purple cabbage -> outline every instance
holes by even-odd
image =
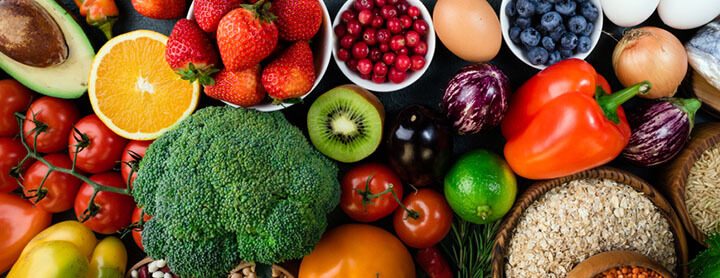
[[[683,148],[689,139],[694,123],[694,117],[701,104],[697,99],[686,99],[672,98],[663,100],[643,103],[629,114],[629,121],[632,132],[630,140],[622,154],[625,158],[638,165],[647,167],[661,164],[674,158]]]
[[[445,91],[442,101],[442,108],[455,129],[461,134],[473,134],[499,125],[508,107],[508,101],[510,90],[507,76],[496,66],[489,64],[476,64],[464,67],[451,79]]]

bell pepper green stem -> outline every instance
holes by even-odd
[[[647,80],[634,85],[612,94],[607,94],[599,85],[597,88],[595,98],[598,104],[602,109],[605,115],[608,119],[616,124],[620,123],[617,111],[619,107],[630,99],[639,94],[646,94],[651,88],[651,84]]]

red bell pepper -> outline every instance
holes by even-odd
[[[75,4],[78,6],[81,16],[86,17],[86,23],[99,29],[104,33],[108,40],[112,37],[112,27],[117,20],[119,15],[118,9],[114,0],[74,0]]]
[[[506,160],[516,174],[529,179],[549,179],[569,175],[599,166],[616,158],[628,143],[631,133],[626,117],[620,105],[639,93],[644,94],[651,88],[647,80],[613,94],[607,94],[610,90],[608,83],[589,63],[578,59],[569,59],[557,63],[543,70],[521,86],[511,99],[510,107],[501,125],[503,135],[507,141],[504,151]]]

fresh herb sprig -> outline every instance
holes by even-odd
[[[491,255],[495,235],[500,225],[499,221],[491,224],[483,225],[473,224],[463,220],[458,219],[453,223],[451,232],[442,244],[442,248],[447,255],[457,271],[456,278],[481,278],[490,277],[492,272]]]
[[[709,248],[698,255],[690,263],[691,277],[696,278],[713,278],[720,277],[720,232],[709,237],[706,242],[708,243]]]

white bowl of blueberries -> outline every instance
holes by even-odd
[[[585,59],[595,47],[601,35],[603,22],[603,15],[600,0],[502,0],[500,12],[500,20],[504,40],[516,57],[534,68],[542,69],[563,59],[572,58]]]

